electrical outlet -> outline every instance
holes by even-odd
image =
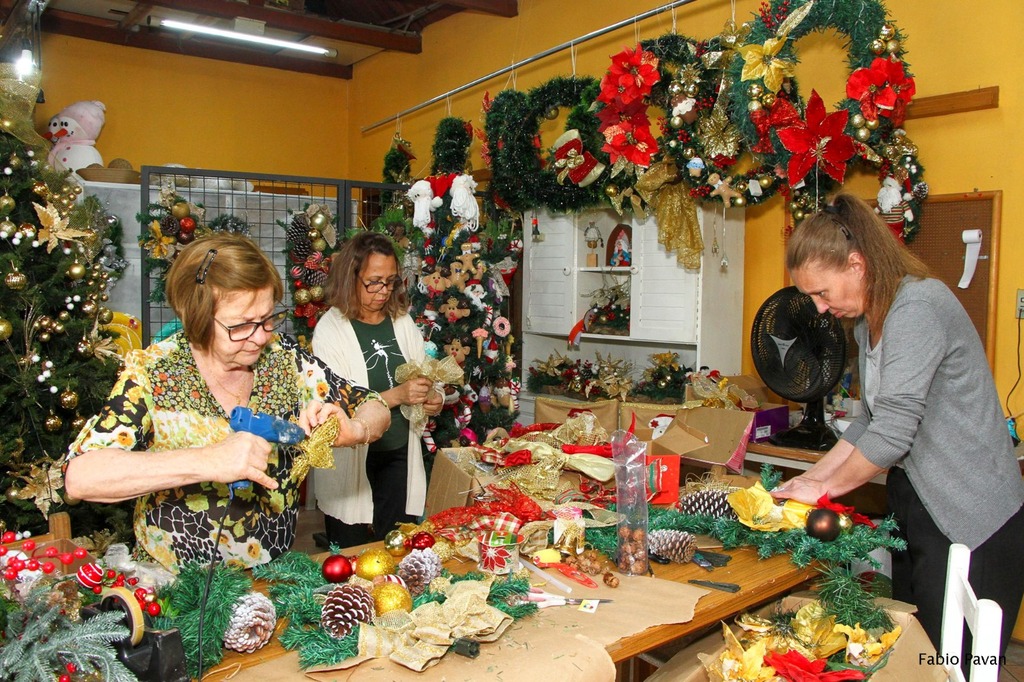
[[[1024,289],[1017,289],[1016,306],[1016,318],[1020,319],[1024,318]]]

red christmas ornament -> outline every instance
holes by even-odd
[[[50,574],[54,572],[56,567],[52,562],[46,561],[41,565],[41,569],[44,574]]]
[[[0,546],[0,557],[1,557],[7,554],[8,550],[8,548],[4,546]]]
[[[146,612],[151,616],[155,617],[160,615],[161,611],[161,607],[159,603],[154,601],[147,604],[146,608]]]
[[[433,546],[437,542],[433,535],[426,531],[419,531],[409,538],[408,545],[409,549],[427,549]]]
[[[324,560],[322,568],[323,577],[329,582],[336,583],[344,582],[350,578],[354,570],[354,565],[349,559],[342,555],[331,555]]]
[[[193,232],[196,228],[196,223],[194,219],[190,217],[184,217],[179,220],[179,224],[181,232]]]
[[[103,577],[103,571],[99,565],[94,563],[84,565],[79,568],[76,574],[76,578],[81,585],[87,588],[96,588],[101,584]]]
[[[74,557],[80,559],[84,558],[88,555],[88,551],[81,547],[76,547],[72,553]]]
[[[54,558],[58,556],[59,552],[58,548],[53,546],[49,546],[44,551],[44,555],[49,558]]]
[[[74,560],[72,553],[62,553],[59,557],[60,562],[65,565],[70,565]]]
[[[6,531],[0,537],[0,541],[6,544],[11,543],[15,541],[16,537],[15,533],[12,531]]]
[[[27,552],[30,552],[36,548],[36,542],[33,540],[26,540],[22,545],[22,549]]]

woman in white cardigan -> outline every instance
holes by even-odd
[[[333,370],[356,384],[377,390],[391,408],[392,425],[381,438],[373,443],[335,449],[335,470],[317,470],[313,478],[317,505],[324,512],[327,540],[343,548],[381,539],[399,523],[414,520],[423,512],[426,484],[420,433],[414,433],[399,406],[421,404],[428,415],[438,414],[443,404],[443,395],[433,389],[430,379],[417,378],[398,385],[393,378],[396,368],[409,361],[421,361],[426,357],[421,333],[408,313],[409,300],[399,273],[399,263],[392,241],[380,233],[363,232],[348,241],[333,259],[324,298],[331,307],[317,324],[313,337],[313,352]]]

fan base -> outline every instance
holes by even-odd
[[[802,424],[769,437],[769,442],[777,446],[819,451],[828,451],[837,443],[837,436],[827,424],[817,423],[819,424]]]

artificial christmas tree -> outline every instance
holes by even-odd
[[[45,165],[46,143],[32,130],[31,117],[37,87],[16,78],[6,63],[0,67],[0,238],[0,380],[0,404],[5,405],[5,417],[0,427],[0,517],[10,530],[44,531],[48,514],[62,509],[69,512],[77,535],[101,529],[130,531],[128,510],[125,505],[75,505],[63,495],[62,458],[87,416],[97,412],[112,387],[120,364],[111,333],[102,330],[114,317],[106,305],[109,289],[124,268],[118,223],[92,198],[76,205],[81,189],[65,172],[57,172]]]

